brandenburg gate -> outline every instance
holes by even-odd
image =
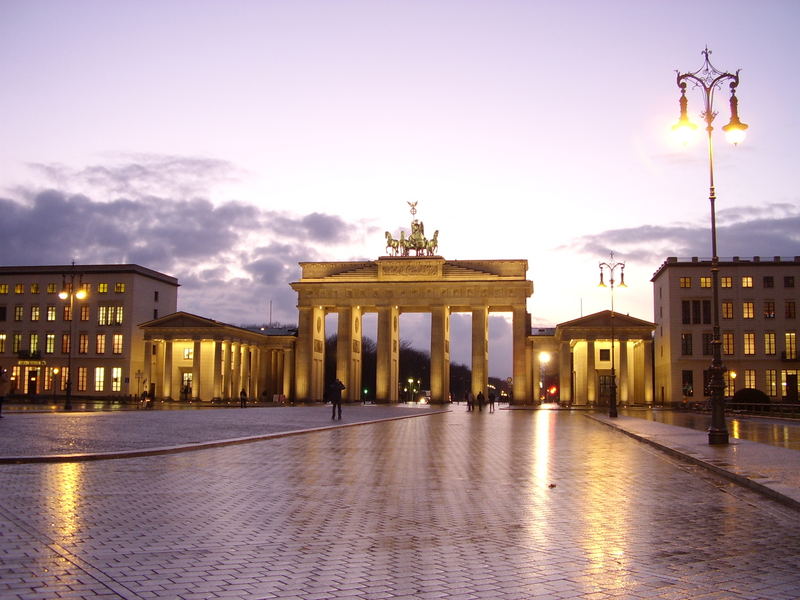
[[[525,301],[533,294],[533,283],[526,279],[527,260],[446,260],[436,254],[438,230],[430,241],[425,238],[422,223],[414,219],[410,237],[396,240],[387,232],[387,249],[391,254],[374,261],[356,262],[301,262],[301,279],[290,285],[298,294],[298,335],[296,344],[295,396],[300,402],[323,399],[325,336],[325,316],[330,313],[338,314],[336,375],[345,385],[343,396],[346,401],[361,400],[361,377],[362,315],[377,312],[377,353],[376,398],[377,402],[397,402],[399,391],[399,316],[404,313],[431,313],[431,403],[443,403],[450,399],[450,317],[452,313],[466,312],[472,314],[472,392],[488,391],[488,317],[491,312],[512,312],[513,348],[513,395],[516,402],[532,401],[531,358],[527,342],[530,331],[530,320]]]

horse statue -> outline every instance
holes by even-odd
[[[392,255],[398,255],[400,248],[400,240],[394,239],[389,231],[385,231],[386,241],[386,248],[387,254]]]
[[[433,237],[429,240],[426,240],[425,251],[427,256],[434,256],[438,249],[438,238],[439,230],[435,230]]]

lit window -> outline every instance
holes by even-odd
[[[114,324],[119,325],[123,324],[123,306],[117,306],[116,308],[116,312],[114,320]]]
[[[100,283],[97,285],[97,289],[98,293],[107,293],[108,291],[108,283]]]
[[[15,284],[15,294],[24,294],[24,290],[25,288],[24,284],[18,283],[19,284]]]
[[[744,288],[752,288],[753,286],[753,278],[750,276],[742,276],[741,281],[741,287]]]
[[[89,305],[83,305],[81,306],[80,315],[80,320],[83,321],[88,321],[90,317],[90,309]]]
[[[88,334],[82,333],[79,336],[79,354],[88,354],[89,341]]]
[[[720,287],[723,288],[731,288],[732,286],[732,277],[728,276],[725,276],[720,278]]]
[[[47,321],[55,321],[56,319],[56,309],[55,305],[48,305],[47,308]]]
[[[766,381],[767,395],[772,396],[777,396],[777,374],[776,370],[772,369],[768,369],[765,373]]]
[[[679,282],[680,289],[681,288],[691,288],[691,277],[680,277]]]
[[[711,288],[712,286],[712,278],[710,277],[700,277],[700,287],[703,288]]]
[[[721,305],[721,311],[723,319],[733,319],[733,306],[732,302],[728,301],[724,301]]]
[[[743,344],[743,353],[746,355],[751,355],[755,354],[755,334],[751,332],[746,332],[748,333],[744,333]]]
[[[106,338],[105,334],[96,334],[96,354],[105,354],[105,344]]]
[[[105,371],[105,367],[95,367],[94,372],[94,383],[95,391],[103,391],[104,389]]]
[[[791,300],[787,300],[785,303],[785,318],[792,319],[796,318],[796,308],[795,301]]]
[[[7,334],[3,333],[0,333],[0,353],[4,353],[6,350],[6,346]]]
[[[769,300],[764,302],[764,307],[763,314],[765,319],[771,319],[775,318],[775,302]]]
[[[46,341],[45,352],[48,354],[53,354],[55,351],[55,334],[49,332],[46,336]]]
[[[29,337],[29,349],[30,353],[39,353],[39,335],[36,333],[31,333]]]
[[[55,283],[48,283],[47,286],[47,293],[50,294],[56,294],[58,290],[57,289],[57,284]]]
[[[796,332],[785,332],[785,358],[788,360],[794,360],[797,358],[796,339]]]
[[[40,317],[40,309],[39,305],[32,305],[31,308],[31,321],[39,321]]]
[[[753,369],[745,369],[744,374],[744,387],[752,389],[756,387],[756,371]]]
[[[24,317],[24,306],[22,305],[16,305],[15,308],[15,321],[22,321]]]
[[[9,291],[9,287],[8,284],[0,284],[0,295],[7,295]]]
[[[68,354],[70,351],[71,343],[70,334],[64,333],[62,336],[61,350],[62,354]]]
[[[123,354],[123,334],[114,334],[113,339],[112,350],[113,354]]]
[[[732,375],[732,371],[726,371],[723,376],[724,380],[724,396],[729,397],[733,396],[735,392],[735,379]]]
[[[742,315],[744,319],[754,319],[754,302],[747,301],[742,304],[743,311],[743,315]]]
[[[78,391],[87,391],[88,367],[80,367],[78,370],[78,381],[77,383]]]
[[[31,294],[38,294],[40,290],[40,287],[38,283],[31,283],[29,288]]]
[[[118,293],[124,293],[125,291],[125,283],[120,282],[116,282],[115,285],[114,291]]]
[[[735,350],[734,337],[733,333],[722,333],[722,346],[723,354],[728,355],[733,355]]]
[[[72,319],[72,312],[71,308],[68,304],[63,306],[63,320],[66,321],[71,321]]]
[[[192,360],[193,358],[193,348],[184,348],[183,352],[183,356],[184,360]]]
[[[22,333],[13,333],[12,352],[15,353],[19,353],[22,348]]]
[[[122,367],[112,367],[112,391],[117,392],[121,391],[122,381]]]
[[[776,352],[776,337],[774,332],[764,332],[764,353],[767,355],[774,355]]]

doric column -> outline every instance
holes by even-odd
[[[152,380],[152,366],[153,342],[150,340],[145,340],[144,347],[143,375],[144,383],[143,389],[148,390]]]
[[[237,398],[241,389],[241,370],[242,366],[241,356],[242,358],[241,345],[239,342],[232,342],[231,349],[233,361],[232,368],[232,391],[231,398]]]
[[[539,386],[542,382],[543,373],[542,364],[540,360],[540,355],[541,351],[534,347],[532,349],[532,391],[533,389],[532,397],[535,402],[539,402],[541,395],[542,387]]]
[[[257,401],[260,401],[260,394],[262,389],[260,379],[262,370],[261,361],[262,352],[259,346],[251,346],[251,361],[250,392],[250,396]]]
[[[398,398],[399,370],[399,309],[395,306],[378,306],[376,389],[376,402],[397,402]]]
[[[222,397],[228,399],[232,397],[232,342],[226,339],[223,343],[223,384]]]
[[[278,359],[278,368],[277,375],[282,378],[282,383],[278,393],[285,395],[289,399],[295,399],[295,391],[292,383],[296,381],[294,368],[295,364],[294,350],[290,348],[280,353]],[[281,378],[277,380],[281,383]]]
[[[253,356],[252,355],[252,347],[248,344],[242,344],[242,383],[241,388],[244,389],[249,397],[252,395],[252,384],[251,377],[252,371],[251,369]]]
[[[628,403],[630,394],[629,389],[628,349],[627,339],[619,338],[619,367],[618,371],[619,391],[619,401],[623,403]]]
[[[597,378],[595,356],[595,340],[587,340],[586,361],[586,372],[585,386],[587,403],[592,404],[598,402],[597,393]]]
[[[361,371],[362,367],[361,358],[361,312],[360,307],[347,307],[339,308],[338,312],[337,353],[337,377],[346,386],[342,394],[344,400],[355,401],[361,399]]]
[[[173,375],[172,371],[173,357],[173,344],[172,340],[165,340],[164,345],[164,359],[163,386],[162,395],[166,398],[172,398],[172,381]]]
[[[571,404],[574,400],[572,388],[572,355],[571,346],[569,341],[561,341],[559,351],[559,397],[562,402],[567,402]]]
[[[649,405],[653,405],[653,343],[651,339],[643,340],[644,348],[643,347],[644,358],[644,365],[643,369],[644,373],[644,402]]]
[[[218,399],[222,397],[222,342],[218,340],[213,340],[213,399]]]
[[[518,404],[526,403],[531,401],[530,376],[527,370],[528,364],[527,341],[530,331],[528,316],[525,305],[524,304],[513,307],[512,328],[513,338],[512,342],[513,350],[513,403]]]
[[[450,391],[450,350],[449,346],[450,336],[450,306],[437,306],[431,308],[431,366],[430,370],[431,380],[431,402],[439,404],[448,402]]]
[[[296,374],[296,396],[298,400],[318,400],[322,398],[324,378],[325,319],[323,307],[311,306],[300,306],[299,311],[298,335],[296,346],[295,368]]]
[[[488,306],[472,308],[472,367],[471,365],[472,376],[471,391],[477,396],[478,392],[483,392],[485,396],[488,391]]]
[[[198,399],[202,399],[201,370],[202,348],[202,340],[193,340],[192,378],[192,397]]]

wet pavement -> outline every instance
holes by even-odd
[[[253,436],[263,440],[189,451],[96,461],[0,464],[0,599],[249,599],[509,599],[786,599],[800,596],[800,519],[791,499],[800,487],[790,474],[800,472],[800,451],[737,440],[728,447],[707,447],[705,433],[624,415],[614,421],[600,415],[554,410],[503,410],[471,414],[455,405],[450,412],[435,412],[424,407],[346,406],[342,426],[329,420],[330,409],[322,406],[164,412],[9,414],[0,424],[3,457],[44,453],[145,452],[151,448]],[[772,488],[780,503],[765,495]]]

